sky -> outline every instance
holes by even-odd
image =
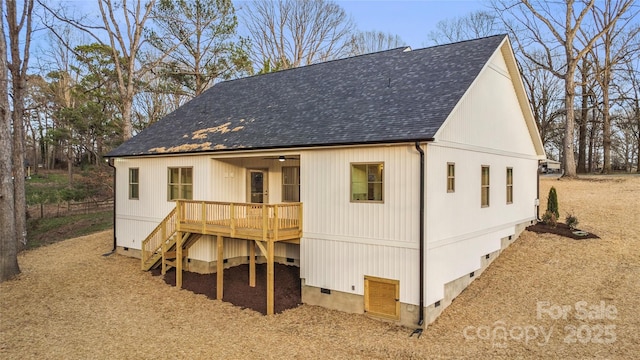
[[[353,19],[360,31],[369,31],[373,30],[398,35],[410,46],[415,49],[431,45],[427,40],[427,34],[435,28],[436,23],[442,20],[464,16],[472,12],[480,10],[486,10],[486,3],[478,0],[413,0],[403,1],[381,0],[349,0],[345,1],[337,1]]]
[[[415,49],[432,45],[427,42],[427,34],[434,29],[437,22],[443,20],[463,16],[475,11],[486,9],[486,2],[478,0],[349,0],[334,0],[351,16],[359,31],[378,31],[400,36],[405,43]],[[81,13],[91,12],[97,17],[98,13],[94,0],[67,0],[62,2],[68,4],[74,8],[69,10]],[[247,0],[234,0],[236,10],[247,5]],[[59,0],[53,0],[49,3],[55,3]]]

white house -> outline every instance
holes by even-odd
[[[407,326],[428,324],[528,225],[536,221],[538,161],[545,156],[508,37],[503,35],[416,50],[401,48],[220,83],[106,155],[116,170],[116,214],[115,245],[119,253],[143,257],[143,268],[176,266],[180,277],[183,265],[196,272],[211,273],[242,263],[255,263],[255,254],[268,264],[268,290],[273,292],[273,261],[299,265],[304,303],[391,319]]]

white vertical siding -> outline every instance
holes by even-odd
[[[306,151],[301,154],[301,200],[304,205],[304,223],[303,228],[306,236],[317,238],[354,241],[366,243],[384,243],[388,244],[404,243],[417,244],[418,226],[419,188],[419,155],[412,145],[392,146]],[[350,178],[351,164],[357,162],[384,162],[383,203],[350,202]]]
[[[427,251],[426,258],[426,303],[430,304],[443,298],[445,284],[480,268],[480,257],[500,249],[500,238],[515,234],[515,225],[535,219],[535,203],[537,196],[537,163],[535,149],[502,52],[497,51],[484,71],[459,103],[437,134],[435,141],[427,145],[426,226]],[[490,166],[490,202],[488,207],[481,207],[481,166]],[[506,204],[506,167],[513,168],[513,204]],[[447,163],[455,163],[455,192],[447,193]]]
[[[115,159],[117,192],[116,205],[116,234],[118,246],[140,249],[142,241],[175,206],[174,202],[167,200],[168,167],[193,167],[193,199],[208,198],[210,189],[206,186],[210,183],[209,160],[206,156],[183,156],[181,157],[144,158],[119,158]],[[129,174],[129,168],[139,168],[139,200],[128,199]]]
[[[353,294],[364,295],[364,275],[381,277],[400,281],[400,302],[417,304],[419,300],[419,290],[418,251],[412,248],[376,245],[343,241],[336,241],[312,238],[305,238],[300,246],[301,258],[301,278],[305,278],[306,285],[331,289]]]
[[[534,146],[528,129],[501,51],[497,51],[491,59],[488,67],[482,72],[474,85],[466,94],[454,110],[436,136],[439,141],[445,141],[522,154],[535,154]]]
[[[507,224],[512,224],[532,219],[535,214],[535,201],[537,197],[537,160],[438,146],[434,145],[428,146],[427,157],[427,216],[428,220],[427,237],[430,243],[458,237]],[[481,208],[481,168],[484,164],[490,167],[490,207]],[[506,204],[506,167],[513,168],[513,186],[514,196],[512,204]],[[447,193],[447,165],[450,161],[455,163],[455,192]]]
[[[401,302],[418,304],[418,279],[419,173],[419,155],[414,145],[401,145],[338,149],[309,150],[301,153],[301,198],[304,208],[303,238],[300,247],[301,277],[305,279],[307,285],[327,288],[354,294],[364,294],[364,276],[368,275],[399,280]],[[351,163],[384,162],[384,174],[383,203],[354,203],[350,201],[350,179]]]

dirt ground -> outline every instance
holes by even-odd
[[[579,228],[597,234],[601,239],[575,240],[554,235],[526,232],[497,258],[492,265],[469,286],[419,338],[409,336],[412,330],[366,317],[304,305],[270,316],[166,285],[162,278],[139,270],[139,260],[115,255],[101,256],[111,249],[112,233],[108,232],[72,239],[22,253],[19,258],[22,274],[16,279],[0,284],[0,358],[5,359],[206,359],[347,358],[356,359],[489,358],[634,359],[640,353],[640,178],[628,176],[569,180],[544,179],[541,184],[542,205],[551,184],[557,188],[561,215],[571,212],[580,220]]]
[[[249,264],[236,266],[224,270],[223,281],[223,301],[232,303],[242,309],[246,308],[254,310],[266,315],[266,264],[256,264],[256,287],[249,287]],[[274,310],[276,314],[301,305],[301,285],[299,268],[295,266],[289,266],[275,263],[274,282],[278,285],[274,287]],[[197,294],[202,294],[211,299],[216,299],[217,293],[217,274],[202,274],[183,272],[183,280],[182,287]],[[175,287],[176,279],[175,269],[170,269],[164,277],[165,283]],[[157,276],[161,276],[159,268],[151,273]]]

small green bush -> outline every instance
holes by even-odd
[[[576,216],[570,213],[566,215],[565,221],[566,225],[568,225],[571,230],[576,229],[577,226],[579,222]]]
[[[549,191],[548,199],[547,203],[547,207],[546,211],[554,214],[556,220],[560,218],[559,210],[558,201],[556,190],[553,186]]]
[[[547,225],[554,227],[558,226],[557,225],[557,218],[554,213],[550,211],[546,211],[543,215],[542,218],[542,222]]]

